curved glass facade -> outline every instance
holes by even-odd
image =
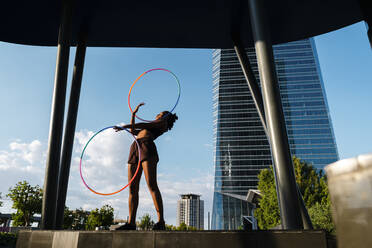
[[[258,181],[257,176],[261,169],[267,168],[272,164],[270,147],[238,60],[233,49],[219,49],[213,51],[213,112],[214,120],[213,124],[215,155],[215,186],[212,216],[212,229],[217,229],[233,230],[242,225],[242,216],[249,215],[250,211],[249,206],[240,198],[245,197],[249,189],[256,189]],[[274,56],[290,146],[292,154],[312,164],[317,168],[321,169],[328,164],[338,160],[338,154],[319,65],[315,45],[313,39],[303,40],[274,46]],[[259,79],[254,47],[245,50],[249,57],[253,71]]]

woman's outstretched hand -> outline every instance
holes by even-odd
[[[146,104],[143,102],[139,104],[138,104],[136,108],[134,109],[133,114],[137,113],[140,107]]]
[[[123,128],[119,126],[115,126],[112,128],[116,131],[114,132],[122,131],[123,129]]]

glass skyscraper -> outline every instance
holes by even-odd
[[[246,196],[249,189],[256,189],[258,181],[257,176],[262,169],[267,168],[272,164],[270,147],[238,60],[233,49],[219,49],[213,51],[213,100],[215,163],[215,185],[212,218],[212,229],[236,229],[242,225],[242,216],[250,215],[251,210],[247,203],[241,199]],[[291,152],[292,154],[305,161],[313,164],[316,168],[321,169],[326,165],[339,159],[334,136],[316,50],[313,39],[302,40],[274,46],[274,55],[282,102]],[[259,78],[254,47],[246,50],[257,79]]]

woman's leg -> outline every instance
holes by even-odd
[[[142,164],[143,169],[147,183],[150,192],[157,212],[159,222],[164,222],[163,210],[163,206],[161,194],[157,184],[157,165],[156,163],[152,163],[148,161],[143,161]]]
[[[139,170],[135,178],[132,182],[129,187],[129,197],[128,201],[129,207],[129,221],[128,219],[129,224],[134,225],[136,224],[136,214],[138,206],[139,199],[138,195],[139,189],[140,180],[142,173],[142,166],[140,166]],[[135,173],[137,169],[137,164],[128,164],[128,182],[131,180]]]

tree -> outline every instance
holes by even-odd
[[[258,176],[259,181],[258,184],[258,188],[263,195],[259,202],[258,207],[255,211],[255,216],[257,219],[258,224],[260,229],[269,229],[276,226],[280,223],[280,215],[277,198],[276,189],[274,178],[274,175],[272,169],[263,169]]]
[[[185,223],[181,223],[180,226],[177,227],[172,225],[167,225],[166,223],[165,227],[166,225],[166,230],[171,231],[194,231],[199,230],[195,227],[186,225]]]
[[[328,201],[321,203],[316,203],[308,209],[309,214],[312,221],[312,223],[315,229],[324,229],[328,231],[330,233],[335,234],[335,226],[332,220],[331,205],[328,197]]]
[[[100,220],[100,216],[99,209],[97,208],[93,210],[92,210],[89,215],[87,221],[86,226],[86,230],[95,230],[95,228],[100,226],[101,222]]]
[[[138,227],[142,230],[151,230],[155,223],[154,222],[151,218],[152,217],[148,214],[144,214],[140,219],[139,224],[138,222]]]
[[[72,229],[72,225],[74,221],[74,215],[72,210],[71,212],[67,206],[65,206],[64,211],[63,230],[64,229]]]
[[[74,230],[85,230],[88,217],[90,213],[91,212],[86,211],[81,208],[79,209],[74,210],[76,211],[72,211],[73,221],[72,226],[71,224],[71,229]]]
[[[193,231],[197,230],[197,228],[192,226],[189,226],[184,223],[181,223],[179,227],[176,228],[176,230],[181,231]]]
[[[18,211],[17,212],[12,214],[12,225],[15,226],[29,226],[25,224],[25,218],[22,212]]]
[[[179,227],[177,227],[177,230],[184,231],[188,230],[187,229],[187,225],[185,223],[181,223]]]
[[[33,215],[37,213],[41,213],[42,202],[42,198],[43,194],[42,189],[38,185],[32,186],[26,181],[18,182],[14,187],[9,189],[9,193],[7,195],[13,202],[12,207],[18,211],[14,215],[13,213],[12,219],[14,220],[13,224],[16,226],[30,226],[32,221]]]
[[[105,205],[100,209],[96,208],[96,209],[91,211],[88,217],[86,225],[86,229],[89,230],[95,230],[96,227],[104,227],[106,230],[113,223],[114,215],[114,210],[111,206],[107,205]]]
[[[177,229],[175,226],[171,225],[165,224],[165,227],[167,231],[172,231]]]
[[[293,160],[295,176],[296,176],[296,181],[298,185],[306,206],[309,210],[309,214],[313,222],[314,228],[322,228],[332,232],[333,229],[333,224],[331,220],[330,204],[328,192],[328,188],[326,182],[326,178],[321,170],[316,170],[313,166],[302,161],[298,158],[294,157]],[[262,170],[258,176],[259,181],[258,188],[261,192],[263,196],[259,201],[258,207],[255,212],[258,223],[260,229],[270,229],[280,224],[280,215],[274,178],[273,169],[268,169]]]
[[[326,182],[326,178],[323,174],[323,170],[316,170],[313,166],[302,161],[299,158],[293,157],[294,168],[296,178],[296,182],[299,187],[305,203],[306,207],[310,207],[317,203],[321,203],[325,201],[328,197],[328,188]]]
[[[112,225],[114,218],[114,210],[111,206],[107,205],[105,205],[100,209],[101,219],[101,226],[107,227],[107,228],[111,225]]]

